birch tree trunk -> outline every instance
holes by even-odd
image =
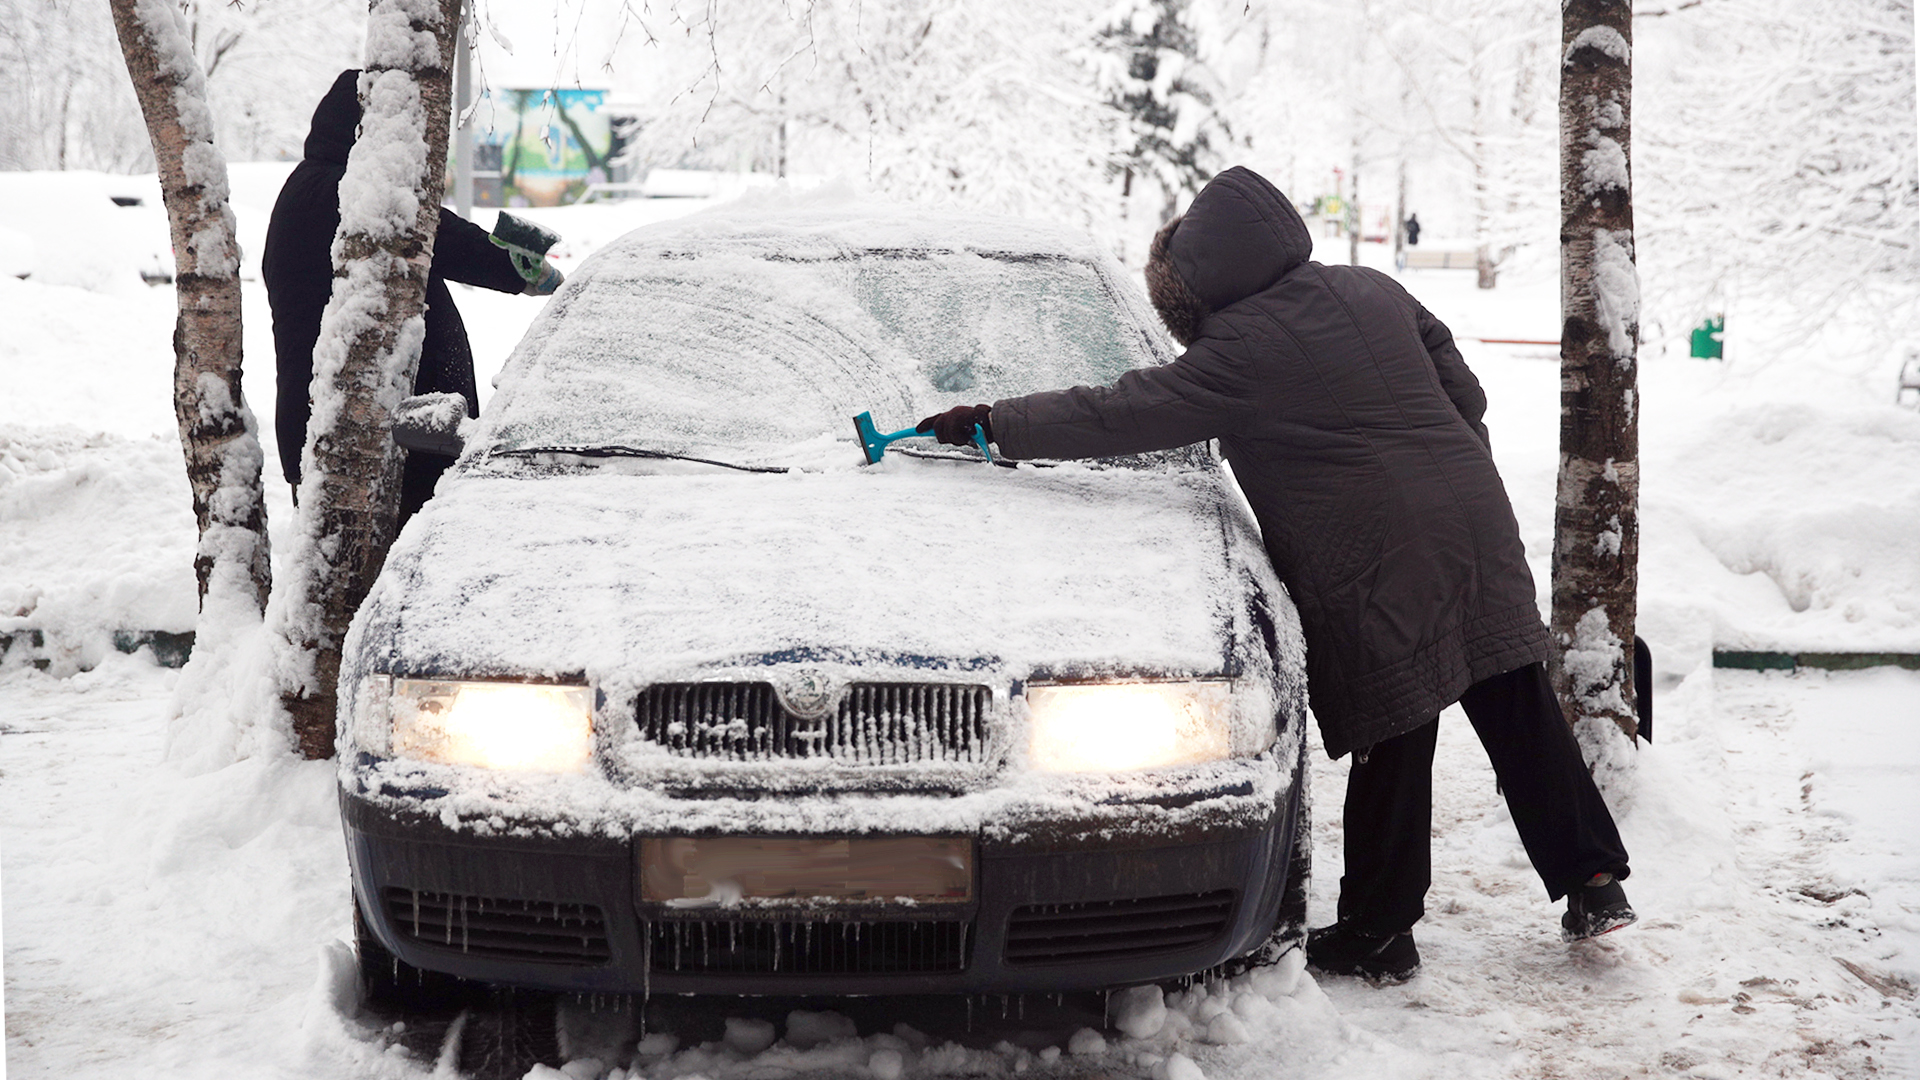
[[[299,517],[275,623],[291,659],[282,672],[282,702],[291,715],[295,738],[304,757],[325,758],[334,753],[336,688],[345,631],[383,563],[397,523],[402,452],[391,442],[392,411],[412,387],[423,337],[426,288],[443,189],[451,106],[451,77],[461,0],[372,0],[364,70],[359,85],[363,121],[340,186],[341,222],[335,243],[334,285],[314,352],[313,407],[303,454]]]
[[[1630,186],[1631,4],[1626,0],[1563,0],[1560,111],[1562,342],[1561,434],[1552,567],[1552,628],[1558,647],[1554,672],[1555,687],[1596,772],[1625,767],[1628,759],[1617,751],[1637,734],[1631,675],[1637,587],[1638,491],[1636,370],[1639,307]]]
[[[225,161],[213,144],[213,125],[205,88],[180,11],[168,0],[111,0],[111,9],[122,51],[153,147],[175,255],[178,311],[174,334],[174,405],[198,527],[195,568],[202,615],[236,605],[242,619],[257,621],[268,600],[272,579],[261,482],[262,456],[255,421],[242,396],[242,323],[239,257]]]

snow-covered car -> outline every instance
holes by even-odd
[[[362,973],[375,993],[402,992],[426,973],[563,991],[785,994],[977,993],[1109,988],[1179,977],[1299,942],[1307,869],[1304,654],[1297,616],[1226,473],[1206,445],[1093,462],[988,462],[979,451],[904,439],[868,465],[850,418],[871,410],[884,432],[954,404],[1092,382],[1173,357],[1140,292],[1089,239],[1047,225],[825,203],[708,213],[634,231],[587,260],[535,321],[503,369],[483,417],[461,425],[459,460],[396,542],[344,645],[338,774],[350,853]]]

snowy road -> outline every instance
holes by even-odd
[[[1920,872],[1912,792],[1920,775],[1920,673],[1791,676],[1701,671],[1663,699],[1662,741],[1642,751],[1638,795],[1620,816],[1634,859],[1639,926],[1590,944],[1565,946],[1510,827],[1471,729],[1456,715],[1444,720],[1437,768],[1435,885],[1418,935],[1427,968],[1396,989],[1280,973],[1171,1000],[1164,1028],[1136,1039],[1109,1028],[1099,1055],[1067,1053],[1065,1033],[979,1015],[966,1047],[943,1043],[966,1029],[959,1009],[942,1019],[924,1003],[848,1008],[864,1021],[855,1037],[818,1017],[771,1029],[785,1040],[762,1050],[750,1039],[718,1040],[719,1014],[690,1025],[683,1010],[654,1010],[651,1038],[640,1046],[633,1010],[562,1007],[577,1076],[884,1076],[896,1060],[906,1075],[1191,1076],[1222,1078],[1669,1076],[1896,1077],[1920,1076],[1920,1005],[1896,974],[1920,948]],[[16,668],[0,676],[0,819],[4,819],[8,1064],[13,1077],[429,1076],[435,1062],[353,1012],[347,981],[347,887],[328,765],[248,762],[196,777],[159,763],[172,675],[131,657],[64,680]],[[1319,762],[1315,921],[1331,916],[1345,765]]]

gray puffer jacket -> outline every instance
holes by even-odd
[[[1328,753],[1335,758],[1424,725],[1478,680],[1548,658],[1549,645],[1514,517],[1481,422],[1487,400],[1443,325],[1388,276],[1369,269],[1314,263],[1307,228],[1287,199],[1262,177],[1238,167],[1217,175],[1155,242],[1147,277],[1156,308],[1187,351],[1172,364],[1127,373],[1109,388],[1082,387],[1003,400],[993,404],[991,424],[999,449],[1012,458],[1083,458],[1166,448],[1217,438],[1258,520],[1270,558],[1299,608],[1308,646],[1310,700]]]

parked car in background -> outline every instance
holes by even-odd
[[[1221,464],[1206,446],[1096,462],[988,462],[976,451],[901,442],[867,466],[849,420],[869,410],[885,431],[952,405],[1111,378],[1173,357],[1139,292],[1087,238],[1044,225],[815,201],[806,206],[715,211],[635,231],[587,260],[536,320],[502,371],[484,417],[462,424],[458,463],[396,543],[344,646],[338,767],[364,980],[373,994],[406,996],[427,974],[562,991],[776,994],[992,993],[1116,987],[1178,977],[1300,941],[1308,860],[1304,652],[1296,615]]]
[[[37,284],[72,287],[107,293],[138,288],[141,282],[154,286],[172,284],[175,271],[168,221],[155,176],[125,176],[81,170],[0,174],[0,200],[17,209],[0,226],[0,275],[29,280]]]

